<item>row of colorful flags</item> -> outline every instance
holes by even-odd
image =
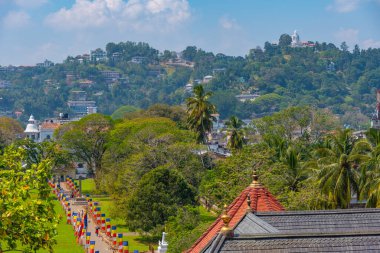
[[[79,212],[72,212],[70,201],[71,198],[80,197],[79,188],[76,182],[70,177],[66,177],[66,185],[70,188],[70,193],[64,192],[59,183],[57,184],[50,182],[49,183],[65,211],[67,224],[73,225],[74,233],[77,243],[84,246],[86,253],[100,253],[99,251],[95,251],[95,241],[91,241],[91,233],[88,229],[88,218],[93,220],[95,227],[95,236],[102,236],[107,238],[107,241],[113,249],[120,253],[129,253],[129,248],[128,241],[123,241],[123,233],[116,233],[116,226],[111,226],[111,218],[106,218],[104,213],[101,212],[101,207],[98,202],[94,202],[88,195],[86,196],[87,206],[87,210],[82,210]],[[138,250],[134,250],[133,253],[138,253]]]

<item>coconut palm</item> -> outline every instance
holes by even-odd
[[[359,168],[359,164],[369,159],[364,150],[364,143],[355,139],[350,130],[346,129],[347,130],[338,130],[336,134],[328,136],[323,146],[315,151],[316,163],[319,168],[317,178],[318,178],[320,187],[323,193],[327,194],[333,205],[342,208],[348,208],[352,197],[355,193],[359,197],[359,181],[360,175]]]
[[[197,139],[198,143],[206,143],[206,136],[207,132],[211,131],[212,127],[212,123],[215,118],[212,114],[216,113],[216,109],[214,105],[209,102],[209,99],[213,93],[204,91],[203,86],[199,85],[194,87],[194,96],[187,99],[186,104],[187,102],[187,122],[190,129],[194,131],[197,135]]]
[[[229,120],[226,123],[229,133],[230,136],[228,144],[229,147],[234,150],[242,148],[245,142],[244,136],[244,132],[242,128],[243,124],[243,121],[239,119],[239,118],[235,116],[231,116]]]
[[[300,183],[306,179],[307,179],[307,171],[304,165],[301,161],[301,156],[293,147],[289,147],[286,152],[283,158],[283,162],[286,167],[287,171],[285,179],[286,179],[289,189],[293,191],[298,191]]]
[[[361,165],[361,180],[360,182],[362,197],[367,199],[367,207],[380,207],[380,131],[376,129],[370,129],[367,133],[367,144],[366,146],[368,159]]]

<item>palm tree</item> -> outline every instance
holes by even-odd
[[[363,141],[356,141],[349,129],[345,130],[339,130],[336,134],[328,136],[326,141],[322,147],[317,149],[315,153],[317,159],[316,163],[319,168],[318,174],[317,176],[322,192],[328,195],[334,206],[337,206],[341,208],[348,208],[353,194],[360,195],[359,186],[359,179],[360,175],[359,170],[359,164],[367,159],[365,152],[363,152]]]
[[[245,142],[244,136],[244,132],[242,128],[243,124],[243,121],[239,119],[239,118],[235,116],[231,116],[229,120],[226,123],[230,136],[230,138],[228,144],[230,148],[234,150],[241,149],[243,146]]]
[[[361,180],[360,182],[362,197],[367,199],[366,207],[380,207],[380,131],[376,129],[371,129],[366,133],[367,137],[367,145],[366,143],[367,155],[368,157],[365,163],[362,164],[361,169]]]
[[[205,93],[202,85],[194,86],[194,96],[187,99],[186,104],[187,102],[187,123],[190,129],[194,131],[197,135],[197,139],[198,143],[206,143],[206,136],[207,132],[211,131],[212,127],[212,123],[215,118],[211,115],[216,112],[215,106],[208,101],[212,94],[211,92]]]
[[[307,171],[304,165],[301,161],[301,156],[293,147],[289,147],[286,152],[283,158],[283,163],[285,164],[287,171],[285,179],[286,179],[287,183],[288,186],[291,191],[298,191],[301,182],[307,179]]]

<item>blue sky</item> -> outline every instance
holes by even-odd
[[[194,45],[204,50],[231,55],[246,55],[249,49],[264,45],[265,41],[276,42],[282,33],[290,34],[296,29],[303,41],[333,42],[338,45],[344,40],[352,48],[357,43],[361,48],[380,47],[380,0],[180,0],[0,0],[0,65],[33,65],[46,59],[61,63],[68,55],[75,56],[99,47],[104,48],[108,42],[133,41],[143,41],[160,50],[166,49],[180,51],[189,45]]]

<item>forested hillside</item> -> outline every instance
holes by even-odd
[[[210,75],[214,77],[203,87],[214,92],[212,99],[223,119],[235,115],[244,118],[262,116],[294,105],[309,105],[319,108],[330,108],[333,113],[341,115],[345,123],[352,125],[367,121],[375,106],[375,90],[380,88],[380,49],[361,49],[357,46],[351,51],[344,42],[338,47],[332,44],[315,42],[313,46],[293,48],[289,46],[288,35],[282,35],[278,45],[266,42],[263,48],[258,47],[249,51],[245,57],[236,57],[206,52],[193,46],[188,47],[179,54],[169,51],[160,52],[145,43],[124,42],[107,44],[104,53],[106,57],[70,56],[63,62],[48,66],[20,67],[0,67],[0,112],[9,114],[18,111],[23,111],[23,118],[32,113],[38,118],[51,117],[55,116],[60,112],[70,112],[66,102],[70,99],[70,91],[77,90],[86,91],[88,100],[95,100],[100,113],[111,114],[122,105],[129,105],[141,108],[146,108],[155,103],[164,103],[172,105],[181,104],[192,94],[185,91],[185,84],[201,82],[205,76]],[[255,94],[261,95],[253,101],[240,102],[235,96],[241,94]],[[117,71],[116,76],[110,77],[103,71]],[[95,51],[102,53],[101,48]]]

